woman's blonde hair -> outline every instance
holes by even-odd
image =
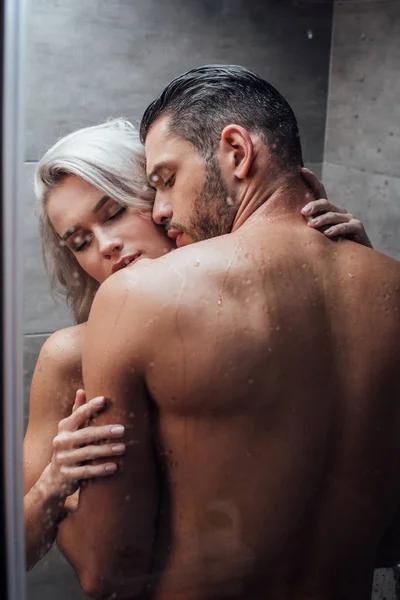
[[[41,159],[36,169],[34,186],[37,200],[44,261],[50,279],[52,292],[65,296],[77,324],[87,320],[92,303],[99,284],[82,269],[74,256],[53,228],[47,213],[46,206],[49,195],[68,175],[77,175],[120,203],[136,208],[140,212],[150,210],[154,199],[154,190],[148,186],[145,168],[145,154],[136,129],[129,121],[122,119],[113,119],[99,125],[78,130],[62,138],[47,151]]]

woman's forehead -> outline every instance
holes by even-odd
[[[49,193],[47,201],[47,211],[49,218],[57,232],[61,235],[59,229],[71,227],[81,220],[84,220],[91,217],[95,211],[96,207],[102,200],[102,205],[108,199],[102,191],[75,175],[69,176]]]

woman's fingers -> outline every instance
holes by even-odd
[[[308,185],[310,186],[313,193],[316,198],[327,198],[327,194],[324,186],[315,174],[304,166],[301,170],[301,174]]]
[[[72,412],[74,412],[80,407],[86,404],[86,394],[84,390],[83,389],[79,389],[76,393],[75,400],[73,407]]]
[[[58,427],[58,431],[61,432],[74,431],[86,425],[87,421],[103,408],[105,404],[105,397],[95,397],[87,403],[85,403],[74,411],[70,416],[60,421]]]
[[[317,216],[308,220],[307,225],[311,227],[318,228],[328,225],[334,225],[343,223],[347,223],[351,221],[356,221],[353,216],[349,213],[344,214],[332,212],[328,212]]]
[[[124,443],[118,442],[113,443],[98,445],[88,445],[84,447],[68,451],[57,452],[55,458],[57,463],[62,466],[70,466],[79,463],[95,459],[122,455],[125,451],[126,448]]]
[[[321,199],[311,201],[306,205],[302,208],[301,213],[306,217],[317,215],[321,213],[328,212],[346,214],[347,212],[346,208],[336,206],[331,203],[325,198],[319,198]]]
[[[318,229],[329,226],[328,229],[323,230],[323,232],[327,237],[332,238],[342,236],[357,242],[368,247],[373,248],[372,244],[365,230],[363,223],[359,220],[355,218],[349,213],[344,214],[334,213],[325,213],[315,218],[308,220],[307,225],[314,228]]]
[[[349,238],[355,238],[358,242],[370,247],[372,247],[368,238],[365,232],[364,227],[361,222],[354,218],[346,223],[338,224],[328,229],[323,233],[329,237],[341,236],[345,236]],[[369,243],[366,242],[367,239]]]
[[[117,469],[117,465],[114,463],[106,463],[99,465],[86,465],[72,467],[66,466],[59,467],[62,474],[65,481],[78,481],[84,479],[88,479],[100,477],[104,477],[115,473]]]
[[[83,445],[94,444],[92,443],[115,438],[115,439],[120,438],[124,435],[125,429],[122,425],[112,424],[113,425],[97,426],[89,426],[77,431],[64,431],[58,434],[53,440],[53,447],[56,452],[61,452],[66,450],[70,450],[74,448],[78,448]]]

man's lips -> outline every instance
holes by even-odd
[[[118,271],[125,267],[129,264],[135,261],[140,257],[141,254],[142,253],[138,252],[133,254],[124,256],[122,259],[113,265],[112,270],[112,274],[113,274]]]
[[[180,247],[182,239],[183,234],[184,235],[182,231],[178,229],[169,229],[167,232],[168,237],[174,240],[178,248]]]

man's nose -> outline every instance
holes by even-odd
[[[166,202],[161,199],[156,199],[153,208],[152,217],[154,222],[159,225],[165,226],[171,221],[173,213],[171,206]]]

